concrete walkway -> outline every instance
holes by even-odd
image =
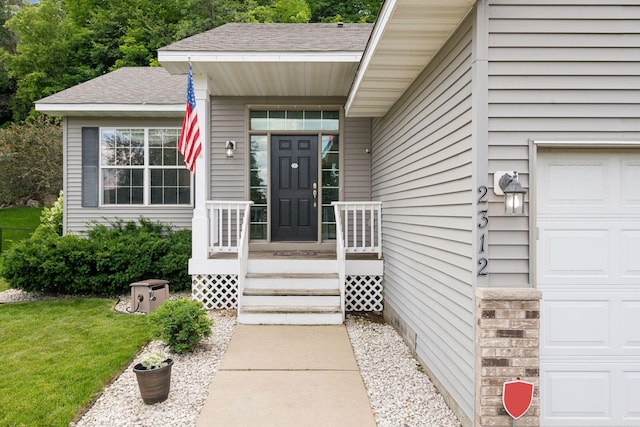
[[[208,398],[196,422],[196,427],[221,426],[297,426],[342,426],[375,427],[376,423],[360,373],[344,325],[334,326],[303,326],[237,325],[235,331],[221,365],[210,386]]]

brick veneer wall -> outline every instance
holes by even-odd
[[[540,306],[541,292],[535,289],[501,288],[476,288],[476,391],[475,426],[502,426],[509,427],[513,425],[513,419],[507,414],[502,402],[503,383],[517,379],[534,383],[534,399],[527,413],[517,421],[517,426],[539,426],[539,350]]]

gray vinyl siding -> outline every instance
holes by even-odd
[[[543,1],[494,0],[488,2],[488,75],[489,182],[493,183],[491,172],[498,170],[518,170],[525,189],[535,180],[530,175],[530,140],[601,141],[640,140],[640,4],[636,1]],[[493,197],[490,209],[490,286],[529,286],[530,279],[528,218],[497,218],[503,213],[502,197]]]
[[[178,228],[191,228],[192,206],[132,207],[122,206],[82,207],[82,127],[181,127],[181,119],[104,119],[67,117],[64,122],[65,130],[64,134],[66,140],[64,158],[64,168],[65,210],[66,214],[64,227],[66,233],[81,233],[86,229],[89,222],[105,223],[116,218],[127,220],[136,220],[142,216],[153,221],[160,221]]]
[[[343,134],[343,143],[342,148],[344,153],[343,157],[344,161],[341,166],[342,176],[344,180],[344,193],[342,199],[345,201],[371,201],[371,155],[367,152],[371,147],[371,120],[367,118],[348,118],[345,122]]]
[[[221,200],[247,200],[249,196],[246,169],[248,165],[248,146],[247,137],[249,129],[248,116],[249,107],[264,108],[292,108],[308,105],[314,108],[318,106],[328,106],[335,107],[344,104],[343,98],[255,98],[233,97],[213,97],[211,101],[211,198]],[[342,137],[341,141],[345,166],[341,167],[344,172],[344,200],[370,200],[370,156],[365,150],[370,147],[370,119],[348,118],[343,122]],[[225,140],[233,140],[238,144],[233,158],[227,158],[225,152]]]
[[[471,20],[467,19],[404,95],[385,117],[373,121],[372,140],[372,198],[383,202],[383,252],[385,263],[385,306],[392,308],[416,334],[416,353],[459,406],[469,419],[473,419],[474,397],[474,257],[473,235],[474,213],[472,130],[472,43]]]

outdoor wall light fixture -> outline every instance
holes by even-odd
[[[519,182],[517,171],[496,171],[494,174],[494,193],[497,195],[504,195],[505,211],[505,215],[524,215],[524,198],[526,191]]]
[[[227,158],[231,158],[234,157],[234,153],[236,148],[236,142],[234,141],[227,140],[226,143],[225,147],[226,151],[226,156]]]

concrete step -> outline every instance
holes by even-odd
[[[342,324],[343,320],[340,307],[297,306],[250,306],[246,305],[238,312],[238,323],[243,324],[273,324],[306,325],[319,325]]]
[[[243,306],[264,306],[301,307],[310,307],[314,306],[321,307],[331,307],[340,306],[340,296],[338,290],[337,295],[313,295],[311,291],[307,294],[299,294],[302,292],[297,292],[297,294],[283,294],[279,292],[266,294],[257,294],[253,292],[245,290],[243,300]]]
[[[340,293],[339,289],[255,289],[245,288],[244,293],[245,296],[274,296],[278,295],[287,296],[339,296]]]
[[[245,280],[245,288],[254,289],[339,289],[339,278],[337,273],[292,273],[288,274],[278,273],[248,273]]]
[[[284,259],[249,259],[247,269],[248,273],[289,273],[293,274],[300,273],[317,273],[338,272],[338,266],[337,260],[296,259]]]

